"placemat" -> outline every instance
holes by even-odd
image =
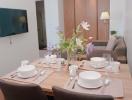
[[[49,68],[58,69],[60,67],[57,63],[58,62],[54,63],[46,64],[47,63],[43,60],[45,59],[39,59],[39,60],[33,63],[32,64],[38,67]],[[62,67],[64,67],[64,65],[60,66]]]
[[[79,63],[79,69],[85,70],[89,70],[92,71],[90,70],[96,71],[105,72],[106,70],[106,68],[105,67],[99,68],[95,68],[91,66],[90,61],[84,60],[80,62]],[[110,70],[109,69],[109,71],[110,71]],[[112,72],[112,71],[111,70],[111,72]]]
[[[5,79],[18,82],[19,83],[20,82],[24,83],[28,83],[41,84],[41,82],[42,82],[50,75],[54,72],[53,70],[42,69],[38,70],[38,73],[34,76],[30,78],[21,78],[17,76],[17,72],[15,71],[14,71],[8,74],[3,76],[2,78]],[[42,75],[41,72],[44,71],[44,72]]]
[[[118,79],[111,79],[111,81],[107,86],[103,86],[98,88],[93,89],[89,89],[79,86],[77,82],[75,84],[75,80],[72,80],[72,82],[69,78],[65,86],[64,87],[64,88],[69,90],[78,92],[91,94],[104,95],[111,95],[115,98],[119,98],[124,97],[124,93],[123,84],[122,80]]]

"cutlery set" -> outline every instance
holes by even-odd
[[[9,76],[12,78],[15,78],[16,77],[18,72],[17,71],[15,72]]]
[[[73,89],[74,89],[78,79],[78,77],[74,77],[76,78],[70,78],[68,83],[67,86],[70,86],[72,90]],[[72,85],[72,86],[71,87],[71,85]]]
[[[73,83],[72,89],[74,89],[78,79],[77,76],[74,80],[74,85]]]

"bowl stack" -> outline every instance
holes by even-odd
[[[83,71],[85,72],[81,72],[79,75],[78,83],[81,87],[88,88],[97,88],[102,86],[102,82],[101,75],[99,72],[91,71]]]
[[[17,69],[18,75],[17,73],[18,77],[23,78],[27,78],[35,76],[37,73],[37,71],[34,65],[24,65],[26,66],[22,66]]]
[[[106,59],[102,57],[94,57],[90,58],[90,65],[95,68],[102,68],[106,66]]]

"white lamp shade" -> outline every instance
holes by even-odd
[[[110,18],[109,14],[106,10],[105,12],[102,12],[100,18],[101,20],[105,20]]]

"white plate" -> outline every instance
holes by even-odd
[[[96,65],[96,64],[90,61],[89,64],[90,62],[91,67],[96,68],[103,68],[107,66],[108,62],[106,61],[102,64],[100,64]]]
[[[51,61],[53,62],[49,62],[52,64],[56,64],[56,61]]]
[[[102,62],[106,61],[106,59],[102,57],[94,57],[90,58],[90,61],[98,62]]]
[[[78,83],[77,81],[78,85],[84,88],[93,89],[95,89],[103,86],[103,82],[99,85],[93,87],[91,86],[86,85],[88,86],[86,86],[82,84],[80,84],[82,83],[78,81]]]
[[[22,76],[18,71],[17,76],[20,78],[24,78],[22,79],[31,78],[37,75],[38,71],[35,71],[34,74],[33,74],[30,76]]]
[[[45,58],[41,60],[42,65],[43,64],[47,64],[48,63],[46,59]],[[56,61],[50,61],[49,64],[56,64]]]
[[[94,64],[90,62],[91,67],[96,68],[104,68],[106,66],[99,65],[99,66]]]
[[[79,75],[78,83],[81,87],[90,88],[97,88],[102,86],[102,82],[101,75],[99,72],[93,71],[83,71],[85,72],[80,72]]]

